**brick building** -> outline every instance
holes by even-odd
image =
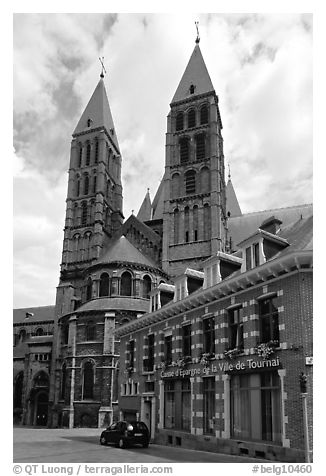
[[[121,170],[123,162],[102,73],[98,83],[72,135],[61,269],[55,306],[50,306],[51,336],[30,336],[27,340],[15,338],[14,385],[16,420],[26,424],[56,426],[107,426],[113,419],[137,417],[147,421],[156,441],[184,446],[286,459],[302,457],[303,431],[298,378],[302,371],[308,378],[308,407],[311,426],[311,408],[312,304],[312,246],[312,205],[306,205],[242,214],[229,174],[226,182],[223,147],[222,124],[218,98],[204,62],[197,37],[195,48],[171,102],[167,123],[165,172],[153,201],[147,193],[137,215],[123,220]],[[19,331],[30,326],[25,318],[28,310],[20,309],[14,326]],[[50,362],[30,357],[43,352],[51,355]]]
[[[302,400],[300,389],[300,377],[302,373],[307,377],[310,446],[312,439],[312,217],[304,218],[273,233],[266,230],[281,224],[275,217],[267,221],[252,235],[241,243],[238,252],[232,255],[220,252],[203,263],[203,274],[187,269],[175,282],[173,300],[136,320],[117,329],[116,335],[120,340],[121,359],[119,408],[122,418],[128,418],[132,412],[151,427],[151,434],[156,442],[190,448],[254,456],[281,461],[304,461],[304,438]],[[159,288],[152,292],[151,300],[160,303],[156,296],[165,291]]]

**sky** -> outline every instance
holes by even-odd
[[[13,115],[14,173],[13,186],[14,276],[14,308],[55,304],[55,287],[59,281],[71,136],[98,82],[101,69],[98,58],[103,56],[107,73],[104,79],[122,156],[122,175],[125,219],[137,212],[149,187],[152,200],[164,172],[166,123],[170,103],[195,45],[196,32],[194,21],[199,20],[201,50],[218,98],[223,126],[225,162],[230,165],[232,181],[243,213],[312,202],[312,14],[195,14],[191,12],[179,14],[78,14],[18,13],[13,16]]]

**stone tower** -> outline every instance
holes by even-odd
[[[223,144],[221,131],[222,126],[217,97],[201,53],[198,37],[194,50],[170,105],[171,110],[168,116],[166,142],[166,159],[164,181],[163,246],[163,270],[173,276],[180,274],[188,266],[199,270],[202,261],[217,252],[225,249],[227,228]]]
[[[82,293],[87,291],[82,285],[83,271],[97,260],[115,232],[121,227],[123,220],[122,206],[121,157],[117,138],[102,74],[100,79],[72,135],[68,188],[66,204],[66,212],[60,282],[57,299],[57,311],[59,315],[71,311],[71,299],[78,303],[82,297]],[[68,296],[64,297],[62,288],[67,286],[71,288]]]

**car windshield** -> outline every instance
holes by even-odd
[[[146,427],[144,423],[137,421],[133,421],[135,422],[129,422],[128,424],[132,425],[134,430],[138,430],[138,431],[142,430],[142,431],[146,430]]]

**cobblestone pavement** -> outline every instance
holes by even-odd
[[[84,428],[80,429],[40,429],[21,427],[16,427],[13,431],[13,461],[31,463],[105,463],[184,463],[224,463],[228,462],[237,463],[256,463],[262,460],[234,456],[208,452],[189,450],[178,447],[165,446],[150,444],[149,448],[134,447],[136,448],[119,449],[113,446],[100,446],[99,441],[101,429]]]

